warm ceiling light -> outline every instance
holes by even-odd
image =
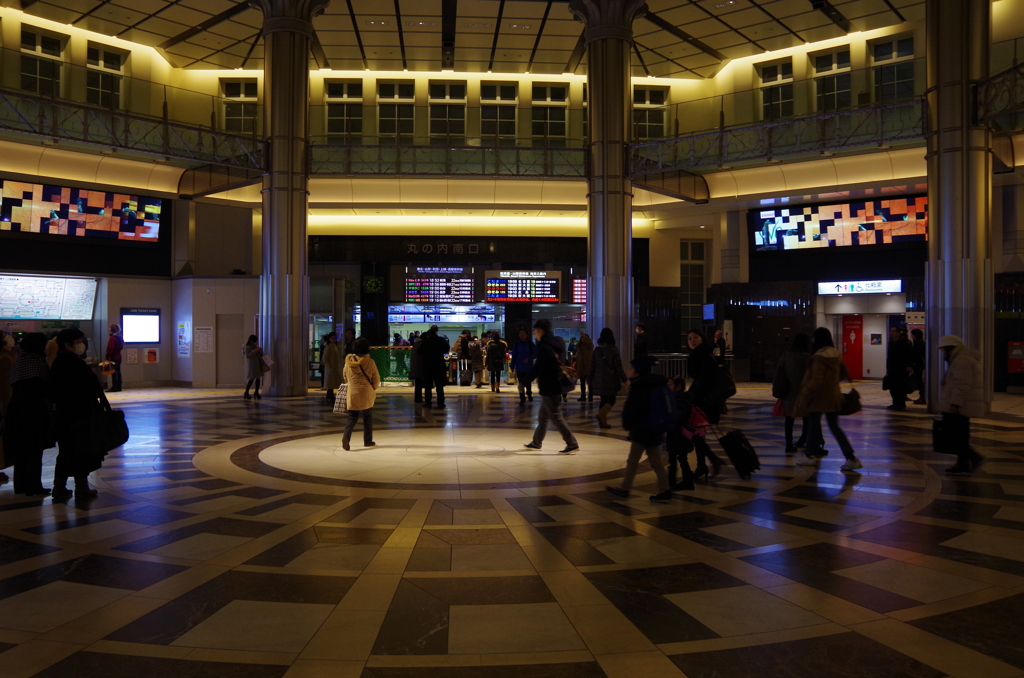
[[[385,26],[389,23],[386,21],[378,21],[368,20],[366,23],[371,26]]]

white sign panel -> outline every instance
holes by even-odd
[[[194,340],[194,353],[214,353],[214,331],[213,327],[195,327],[193,336]]]
[[[0,318],[35,320],[91,320],[95,301],[97,284],[94,279],[27,276],[16,276],[0,275]]]
[[[870,294],[902,293],[902,280],[875,280],[871,281],[852,281],[818,282],[818,295]]]

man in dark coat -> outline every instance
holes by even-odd
[[[649,338],[646,334],[644,326],[642,324],[638,324],[636,328],[636,334],[634,338],[634,358],[648,355],[649,351]]]
[[[885,385],[891,393],[892,404],[887,408],[893,410],[905,410],[910,381],[913,369],[914,359],[913,347],[908,338],[905,328],[894,327],[890,329],[890,342],[888,348],[886,367]]]
[[[561,409],[563,393],[561,383],[563,361],[565,354],[565,341],[553,334],[550,321],[543,319],[537,321],[533,328],[537,339],[537,357],[534,364],[534,372],[542,402],[538,418],[538,424],[531,442],[524,446],[529,449],[540,450],[545,437],[549,421],[561,434],[566,446],[560,454],[574,454],[579,448],[577,441],[566,423]]]
[[[419,347],[415,349],[419,356],[419,369],[426,387],[425,404],[429,409],[432,405],[430,388],[431,384],[436,390],[438,408],[445,408],[444,386],[446,385],[448,368],[445,356],[448,352],[448,343],[438,335],[438,326],[434,325],[422,335]]]

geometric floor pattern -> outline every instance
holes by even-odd
[[[382,394],[374,411],[377,447],[366,451],[357,431],[350,454],[340,449],[341,422],[314,392],[307,398],[247,402],[236,396],[123,399],[133,438],[91,477],[101,494],[89,502],[25,498],[0,485],[0,677],[459,678],[551,677],[1024,678],[1024,418],[1016,401],[975,425],[973,443],[988,463],[970,479],[942,476],[951,459],[931,452],[931,417],[920,407],[890,413],[876,385],[864,384],[865,410],[841,421],[865,467],[858,473],[842,474],[836,445],[819,470],[796,467],[783,451],[782,431],[765,388],[741,388],[722,424],[725,430],[742,429],[760,454],[761,470],[744,482],[726,466],[720,476],[666,504],[650,504],[654,475],[644,465],[632,498],[620,500],[602,492],[621,475],[628,444],[621,429],[597,429],[594,404],[569,401],[568,418],[582,445],[578,456],[560,456],[557,433],[538,454],[525,450],[539,403],[520,406],[517,396],[453,388],[446,411],[423,412],[404,391]]]

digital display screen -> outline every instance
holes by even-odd
[[[92,320],[97,284],[95,279],[0,275],[0,318],[9,319],[42,320]]]
[[[410,277],[405,280],[405,300],[410,303],[472,303],[476,301],[474,280],[469,277]]]
[[[123,341],[127,344],[138,343],[160,343],[160,309],[122,309],[122,320],[121,324]]]
[[[486,300],[490,302],[521,302],[558,303],[560,299],[560,291],[561,273],[546,271],[488,271],[486,275]]]
[[[588,288],[587,279],[573,279],[572,284],[572,304],[587,304]]]
[[[703,321],[714,322],[715,320],[715,304],[711,303],[712,304],[703,304]]]
[[[0,179],[0,231],[91,237],[129,241],[156,242],[159,238],[163,200],[118,193],[62,187]]]
[[[388,323],[416,323],[420,324],[441,323],[491,323],[496,321],[496,310],[493,306],[485,305],[475,305],[471,306],[453,305],[424,306],[419,305],[390,305],[388,309]]]
[[[927,241],[927,196],[910,197],[814,206],[800,206],[755,210],[751,212],[754,247],[758,252],[922,242]]]

